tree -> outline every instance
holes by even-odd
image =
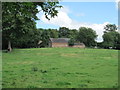
[[[11,42],[15,42],[15,40],[16,40],[29,32],[29,30],[31,30],[36,29],[35,20],[39,20],[38,19],[36,15],[39,12],[37,8],[39,6],[41,7],[43,12],[45,12],[45,14],[46,18],[50,20],[50,18],[55,17],[57,15],[58,11],[57,12],[56,8],[61,8],[61,6],[56,5],[60,3],[56,2],[39,2],[41,3],[35,2],[3,2],[2,5],[2,11],[3,9],[2,14],[2,23],[3,29],[2,27],[3,36],[8,42],[8,51],[11,51],[12,50],[11,46]]]
[[[75,39],[73,38],[71,38],[68,43],[70,45],[68,46],[73,46],[75,42]]]
[[[113,48],[119,49],[119,48],[120,44],[119,46],[120,42],[119,39],[120,41],[120,33],[119,33],[115,30],[117,30],[117,28],[115,24],[107,24],[104,29],[107,31],[104,32],[103,39],[103,47],[106,48],[112,47]]]
[[[42,42],[41,47],[49,47],[50,35],[50,34],[48,30],[44,30],[41,36],[42,38]]]
[[[87,47],[91,47],[96,45],[96,44],[95,40],[97,36],[95,31],[93,29],[84,27],[81,27],[79,30],[77,37],[77,40],[80,42],[84,43]]]
[[[116,31],[117,29],[116,25],[114,24],[108,24],[103,28],[107,31],[103,32],[106,33],[112,31]]]
[[[112,47],[113,48],[119,49],[120,43],[119,39],[120,41],[120,34],[118,32],[114,31],[109,31],[111,32],[104,33],[103,38],[103,47],[106,48]]]
[[[114,47],[114,38],[111,32],[107,33],[106,32],[103,36],[103,41],[104,39],[103,46],[105,48]]]
[[[78,30],[74,29],[70,29],[69,32],[69,38],[74,38],[72,39],[76,40],[78,32]]]
[[[56,29],[48,29],[50,36],[50,38],[58,38],[58,30]]]
[[[41,39],[42,30],[35,29],[30,31],[25,35],[24,35],[16,40],[16,41],[11,43],[14,44],[12,46],[16,48],[29,48],[33,47],[31,48],[35,47],[34,48],[38,47],[38,43],[42,38]]]
[[[69,28],[64,27],[60,27],[59,30],[59,38],[68,38],[69,36]]]
[[[117,50],[118,48],[120,51],[120,34],[119,32],[116,36],[115,42],[116,42],[115,46]]]

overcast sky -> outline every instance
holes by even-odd
[[[37,22],[36,26],[38,27],[36,28],[42,28],[49,29],[47,28],[59,29],[59,27],[67,27],[71,29],[79,29],[79,28],[84,26],[85,27],[89,27],[95,30],[98,36],[97,41],[100,42],[102,41],[102,37],[104,29],[104,26],[109,23],[118,25],[118,7],[116,3],[117,2],[60,2],[60,6],[61,5],[64,7],[61,9],[59,9],[59,12],[57,17],[53,18],[49,21],[45,18],[44,13],[41,12],[37,14],[37,15],[40,20],[36,21]],[[42,8],[38,7],[39,10],[42,10],[40,9]]]

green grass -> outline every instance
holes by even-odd
[[[12,53],[7,53],[3,52],[3,62],[2,60],[3,66],[3,88],[114,88],[118,86],[118,50],[93,49],[89,49],[69,48],[33,48],[31,49],[14,49]]]

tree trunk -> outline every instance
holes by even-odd
[[[9,40],[8,43],[8,51],[11,52],[12,50],[11,46],[11,42]]]

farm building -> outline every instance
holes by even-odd
[[[80,48],[85,48],[85,47],[84,43],[73,43],[75,44],[71,47]]]
[[[71,39],[67,38],[50,38],[50,47],[68,47],[68,41]]]
[[[50,38],[50,41],[49,46],[52,47],[69,47],[68,43],[70,39],[68,38]],[[71,47],[75,47],[78,48],[76,47],[81,48],[85,48],[85,45],[82,43],[73,43],[75,44]]]

